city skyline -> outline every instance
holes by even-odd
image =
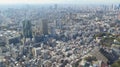
[[[0,3],[1,4],[6,4],[4,5],[8,4],[6,5],[13,4],[52,4],[56,3],[59,4],[81,4],[79,5],[83,4],[81,5],[86,4],[115,4],[120,3],[120,1],[118,0],[81,0],[83,1],[79,0],[64,0],[66,1],[62,0],[8,0],[10,1],[6,0],[1,0]]]
[[[76,1],[70,0],[65,0],[67,1],[59,0],[43,0],[45,1],[39,0],[34,0],[36,1],[30,0],[9,0],[9,2],[6,0],[2,1],[0,0],[0,12],[0,67],[120,67],[120,63],[119,65],[120,59],[120,4],[118,0],[114,1],[106,0],[105,1],[101,0],[74,0]],[[7,5],[2,5],[2,4],[6,4]]]

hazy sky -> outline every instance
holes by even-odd
[[[105,4],[109,4],[120,3],[120,0],[0,0],[0,4],[45,4],[54,3],[58,3],[71,4],[99,4],[97,3],[102,4],[100,3]]]

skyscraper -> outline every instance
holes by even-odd
[[[35,42],[37,42],[46,41],[47,39],[43,36],[48,34],[48,21],[44,19],[42,20],[39,21],[41,22],[37,22],[36,27]]]
[[[42,34],[47,35],[48,33],[48,20],[44,19],[43,18],[41,22],[39,22],[38,26],[39,24],[38,30],[40,34]]]
[[[26,38],[32,38],[32,25],[30,21],[28,20],[24,20],[23,23],[23,37]]]
[[[56,22],[56,28],[61,29],[62,27],[62,20],[61,19],[57,19]]]
[[[54,6],[55,11],[57,9],[58,5],[56,3]]]

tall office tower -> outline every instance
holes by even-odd
[[[57,9],[58,5],[56,3],[54,6],[55,11]]]
[[[47,35],[48,33],[48,20],[44,19],[42,19],[42,21],[37,25],[39,25],[38,30],[39,33],[42,34]]]
[[[56,28],[58,29],[62,29],[62,20],[61,19],[57,19],[56,22]]]
[[[28,20],[24,20],[23,23],[23,37],[26,38],[32,38],[32,25],[30,21]]]
[[[120,11],[120,5],[119,3],[118,8]]]
[[[115,6],[116,5],[112,4],[111,8],[114,12],[115,7]]]
[[[120,20],[120,13],[119,11],[117,19]]]
[[[50,32],[52,36],[55,36],[56,32],[55,31],[55,27],[50,27]]]

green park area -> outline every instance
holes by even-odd
[[[95,34],[94,38],[98,37],[101,38],[100,45],[107,47],[111,47],[113,43],[114,44],[119,46],[120,44],[120,35],[115,35],[108,33],[97,33],[99,34]]]

